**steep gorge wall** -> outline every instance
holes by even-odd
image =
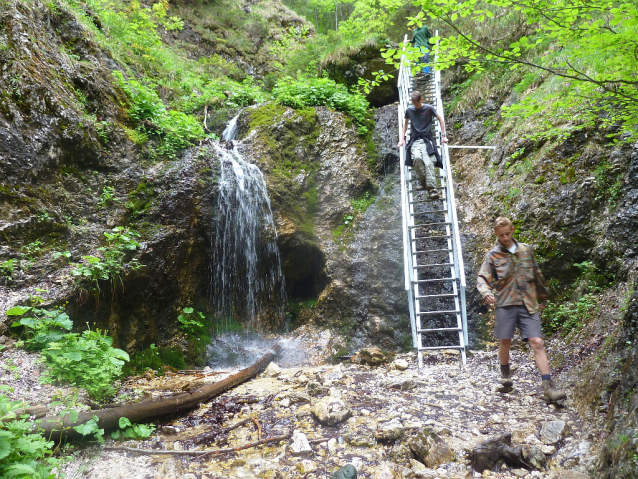
[[[475,288],[476,273],[485,253],[495,241],[491,225],[496,216],[509,216],[515,223],[518,240],[535,245],[537,258],[550,286],[551,300],[558,304],[581,302],[586,311],[573,309],[564,327],[570,333],[557,333],[549,344],[550,359],[556,372],[569,371],[561,376],[582,414],[591,422],[593,444],[601,448],[599,477],[634,477],[638,467],[633,456],[638,431],[635,427],[635,378],[634,369],[636,350],[635,303],[638,233],[638,210],[635,205],[638,192],[638,144],[616,144],[606,136],[613,132],[596,129],[584,130],[561,141],[532,142],[523,138],[525,128],[518,122],[501,118],[501,107],[518,100],[518,95],[507,88],[491,88],[483,86],[481,95],[446,116],[452,143],[470,145],[493,144],[496,150],[452,150],[469,288],[470,323],[477,341],[489,340],[489,327],[493,313],[485,306]],[[450,73],[447,78],[448,89],[459,78]]]

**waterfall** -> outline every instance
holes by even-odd
[[[239,117],[238,113],[228,124],[222,133],[222,139],[226,141],[230,141],[236,139],[237,129],[237,122]]]
[[[219,177],[215,213],[215,229],[211,244],[212,258],[210,265],[211,305],[221,329],[228,331],[239,323],[253,330],[260,330],[263,324],[282,325],[285,318],[284,307],[286,301],[285,286],[277,242],[277,235],[263,174],[257,166],[246,161],[236,145],[229,149],[213,144],[219,163]],[[233,139],[237,117],[234,117],[224,132],[224,137],[229,141]]]

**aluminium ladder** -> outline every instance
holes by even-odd
[[[400,148],[400,156],[405,285],[408,296],[413,343],[418,352],[419,369],[423,367],[423,351],[452,349],[459,350],[464,366],[466,362],[466,349],[468,342],[465,290],[466,284],[448,147],[441,139],[441,127],[434,117],[434,136],[444,167],[437,180],[440,200],[430,200],[427,193],[416,189],[418,182],[411,167],[404,166],[405,148]],[[410,95],[416,83],[423,97],[423,103],[431,104],[444,119],[443,105],[441,99],[440,71],[436,71],[427,78],[417,75],[416,79],[412,77],[410,65],[403,56],[398,78],[398,85],[400,101],[398,116],[400,136],[404,120],[405,109],[411,104]],[[407,35],[403,43],[407,43]]]

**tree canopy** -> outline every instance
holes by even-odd
[[[495,63],[508,65],[512,69],[523,68],[534,69],[547,80],[560,80],[559,85],[545,81],[534,95],[529,95],[506,111],[506,115],[526,118],[541,113],[547,120],[533,136],[565,136],[578,129],[595,126],[610,127],[617,139],[628,141],[635,138],[638,124],[638,9],[635,1],[596,0],[589,2],[579,0],[415,0],[421,11],[408,19],[408,25],[436,22],[444,34],[433,38],[436,68],[444,69],[460,63],[469,71],[482,70]],[[397,66],[403,53],[412,60],[417,54],[408,48],[407,52],[390,49],[384,54]]]

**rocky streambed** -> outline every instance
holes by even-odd
[[[347,463],[355,466],[359,478],[455,478],[478,477],[518,478],[586,478],[594,466],[596,441],[578,417],[569,398],[561,406],[544,404],[537,374],[529,350],[513,350],[512,363],[519,366],[515,372],[515,390],[508,395],[495,392],[498,377],[496,351],[474,351],[463,368],[457,354],[435,353],[425,356],[425,367],[419,371],[415,354],[400,355],[380,366],[349,362],[283,368],[272,362],[262,374],[205,404],[187,416],[162,422],[152,437],[142,441],[106,441],[106,446],[79,446],[63,470],[67,478],[106,479],[178,478],[191,479],[244,478],[328,478]],[[235,371],[204,370],[191,374],[176,374],[160,377],[149,374],[124,383],[121,392],[135,398],[159,397],[203,383],[216,381]],[[484,441],[511,432],[511,442],[532,465],[531,469],[498,464],[493,469],[479,472],[471,467],[472,452]],[[10,348],[2,353],[6,363],[21,367],[22,374],[2,370],[3,384],[32,390],[31,400],[60,394],[55,388],[33,389],[37,383],[38,365],[25,352]],[[209,451],[238,449],[232,452],[184,455],[184,451]],[[109,450],[115,446],[145,451]],[[240,449],[261,440],[262,445]],[[286,439],[270,442],[266,440],[280,436]]]

